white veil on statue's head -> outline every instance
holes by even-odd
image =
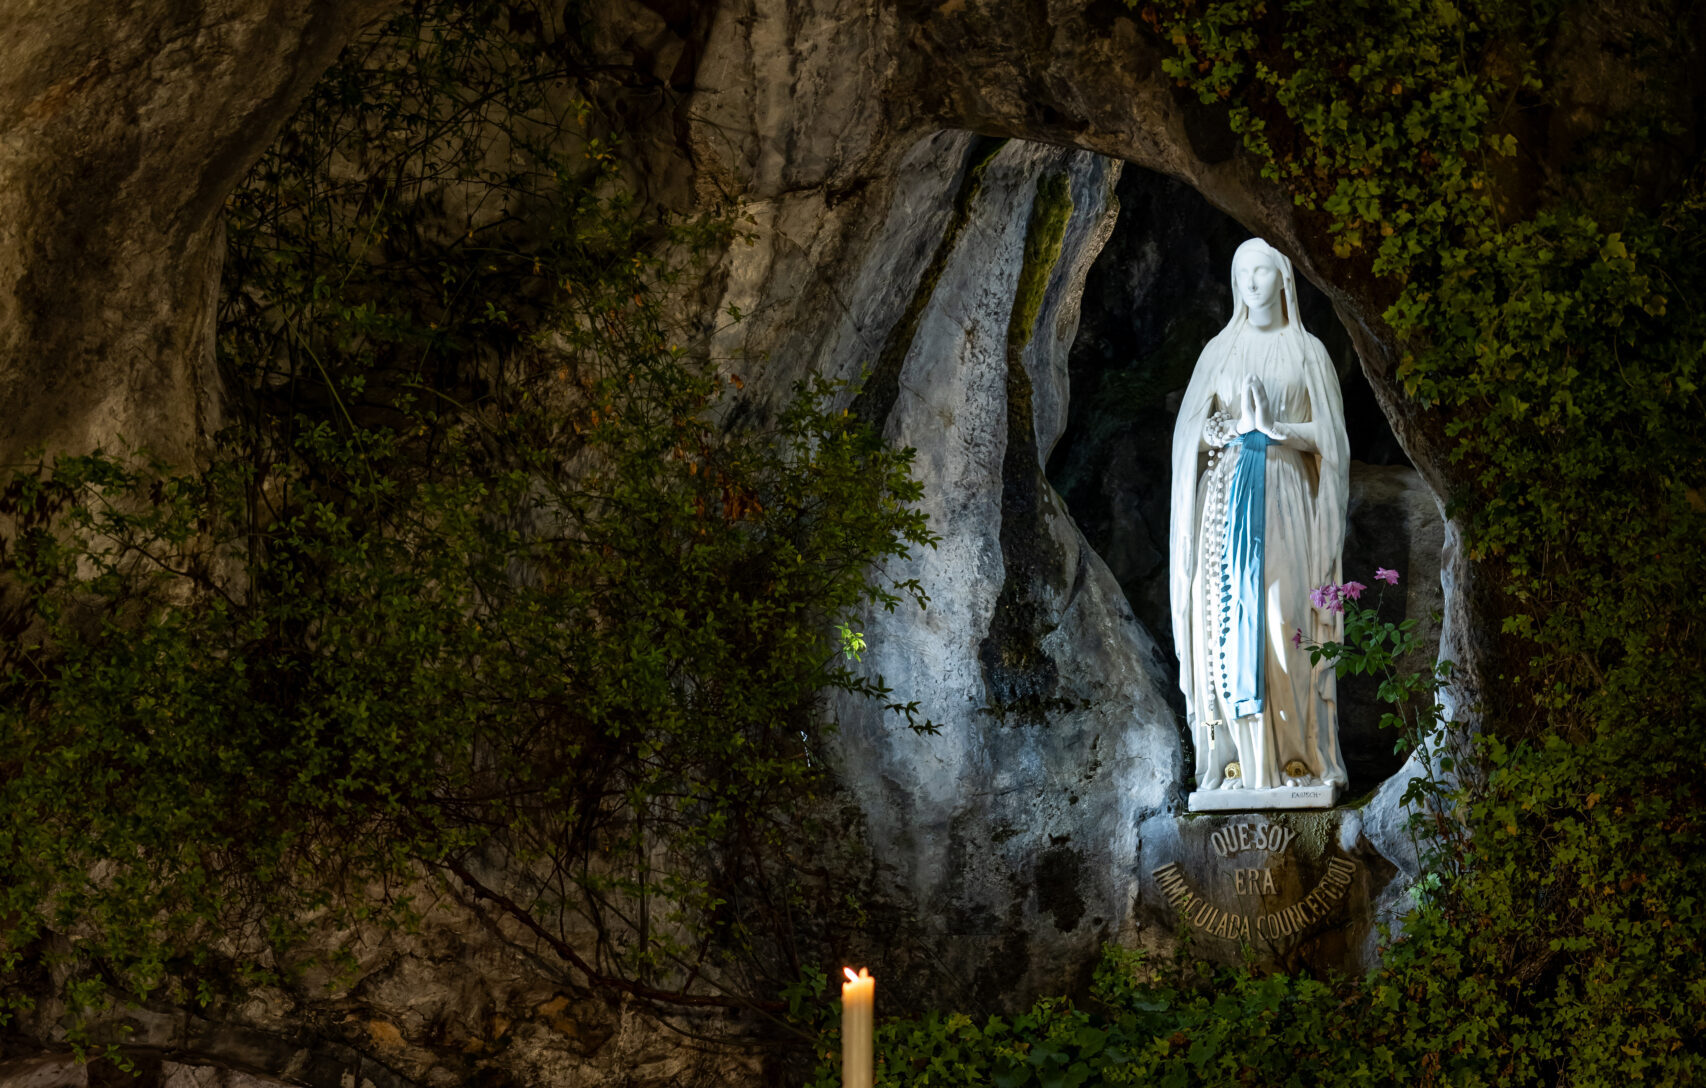
[[[1239,245],[1231,265],[1233,312],[1226,326],[1203,348],[1180,406],[1172,447],[1171,515],[1169,541],[1169,586],[1176,652],[1181,664],[1180,683],[1191,719],[1194,724],[1196,694],[1191,673],[1191,583],[1197,567],[1197,487],[1201,469],[1198,446],[1217,388],[1232,384],[1220,380],[1226,367],[1240,364],[1232,349],[1248,324],[1249,310],[1237,287],[1238,263],[1260,254],[1280,272],[1285,324],[1279,332],[1285,349],[1302,363],[1311,409],[1311,422],[1329,424],[1314,428],[1319,460],[1317,492],[1311,525],[1310,566],[1316,585],[1340,581],[1340,559],[1348,494],[1348,444],[1343,423],[1342,397],[1335,371],[1322,343],[1302,327],[1293,262],[1261,238],[1252,238]],[[1313,631],[1306,624],[1303,635],[1320,643],[1341,638],[1343,618],[1335,613],[1315,614]]]
[[[1232,316],[1220,335],[1235,334],[1247,323],[1249,314],[1248,306],[1238,288],[1237,275],[1240,262],[1263,257],[1278,270],[1281,278],[1285,325],[1280,335],[1302,342],[1309,338],[1300,321],[1295,275],[1292,263],[1284,254],[1259,237],[1252,237],[1240,245],[1235,252],[1229,269],[1234,303]]]

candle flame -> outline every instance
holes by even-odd
[[[860,976],[850,967],[844,967],[844,972],[849,982],[857,982]]]

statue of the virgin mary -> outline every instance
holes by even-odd
[[[1337,737],[1335,672],[1329,663],[1312,667],[1308,645],[1342,638],[1342,614],[1311,605],[1311,590],[1338,581],[1347,507],[1348,450],[1338,378],[1322,344],[1301,326],[1291,261],[1260,238],[1240,245],[1232,264],[1234,308],[1230,323],[1203,349],[1181,404],[1173,440],[1170,545],[1170,599],[1180,678],[1196,753],[1197,790],[1190,797],[1191,810],[1330,806],[1347,782]]]

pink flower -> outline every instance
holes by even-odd
[[[1396,586],[1399,581],[1399,574],[1394,570],[1378,567],[1374,575],[1377,581],[1382,581],[1389,585]]]
[[[1299,647],[1301,646],[1303,636],[1300,628],[1294,630],[1294,634],[1291,640],[1294,646]]]
[[[1356,583],[1348,583],[1342,586],[1329,583],[1315,589],[1310,595],[1311,603],[1318,609],[1343,612],[1345,599],[1352,599],[1366,587]],[[1356,587],[1353,593],[1351,587]]]
[[[1358,600],[1367,587],[1360,582],[1350,581],[1339,587],[1344,596],[1352,600]]]

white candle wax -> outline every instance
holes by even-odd
[[[843,985],[843,1088],[872,1088],[874,1080],[874,978],[862,967],[856,975],[851,968],[843,968],[848,980]]]

